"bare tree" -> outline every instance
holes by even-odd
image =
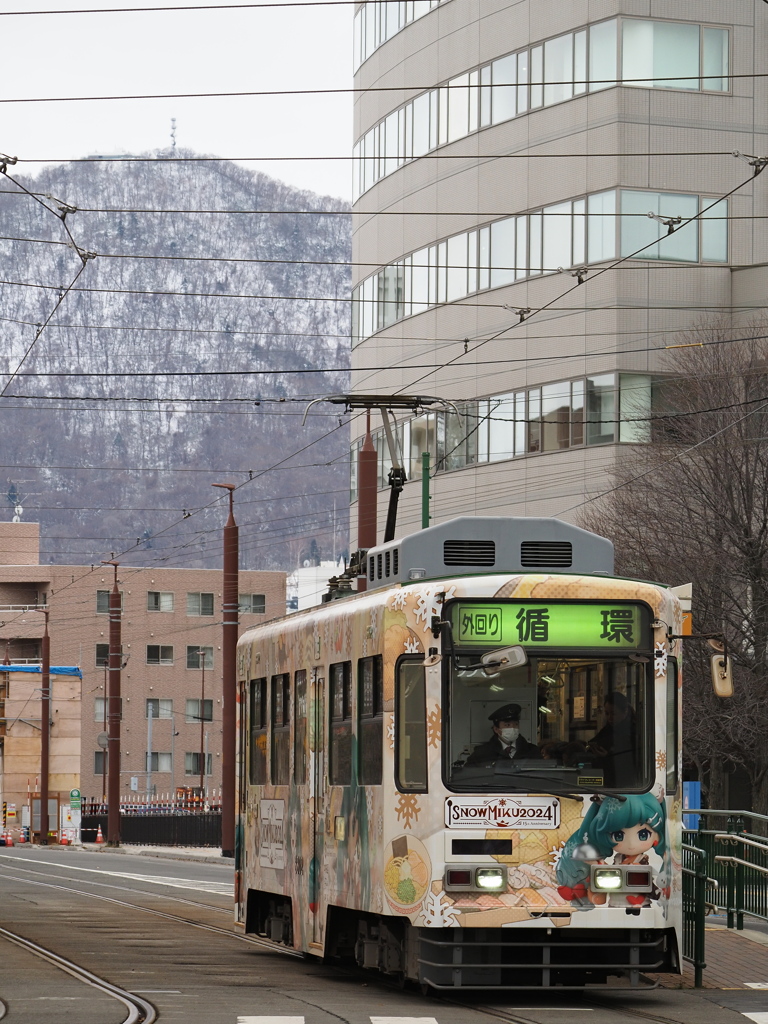
[[[684,748],[687,759],[696,765],[712,807],[725,806],[724,773],[729,765],[743,767],[751,781],[754,810],[768,815],[768,318],[739,331],[719,325],[699,329],[679,339],[685,347],[674,350],[658,385],[650,444],[635,446],[625,454],[615,490],[594,500],[581,517],[581,524],[615,540],[619,573],[675,584],[692,582],[694,632],[724,632],[734,663],[735,696],[724,701],[713,696],[708,671],[709,650],[697,640],[685,644],[684,697]]]

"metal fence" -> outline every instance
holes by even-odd
[[[127,845],[145,845],[211,847],[221,847],[221,815],[220,794],[214,792],[205,795],[195,792],[178,790],[175,794],[146,796],[133,794],[124,796],[120,802],[120,842]],[[95,842],[100,827],[103,839],[107,838],[108,804],[101,799],[82,799],[81,837],[84,842]]]
[[[121,815],[120,826],[120,843],[127,845],[145,845],[207,847],[221,847],[221,811],[206,812],[190,812],[150,813]],[[106,813],[94,814],[83,814],[81,821],[81,839],[86,842],[94,842],[100,826],[102,835],[106,839],[108,817]]]

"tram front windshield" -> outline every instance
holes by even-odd
[[[527,664],[488,675],[478,664],[478,652],[456,656],[450,668],[446,782],[455,791],[590,792],[604,789],[621,793],[646,791],[652,783],[652,718],[649,704],[648,665],[622,657],[606,658],[582,656],[530,656]]]

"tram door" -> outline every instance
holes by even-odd
[[[312,860],[310,868],[310,909],[312,914],[311,939],[312,943],[322,943],[325,915],[322,888],[322,865],[324,846],[327,791],[326,768],[325,719],[325,678],[323,668],[316,668],[312,670],[311,693],[309,713],[310,717],[311,786]]]

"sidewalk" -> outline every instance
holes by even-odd
[[[722,915],[723,923],[712,923],[706,925],[705,956],[707,966],[703,973],[703,988],[713,990],[745,990],[768,989],[768,933],[746,923],[743,931],[729,930]],[[685,963],[682,977],[666,975],[648,975],[659,982],[660,988],[694,988],[694,970],[691,964]]]
[[[234,857],[223,857],[220,848],[208,848],[125,845],[116,848],[110,847],[105,844],[84,843],[79,847],[72,847],[76,849],[80,849],[90,852],[103,852],[117,854],[128,854],[172,860],[214,864],[221,864],[231,868],[234,864]]]

